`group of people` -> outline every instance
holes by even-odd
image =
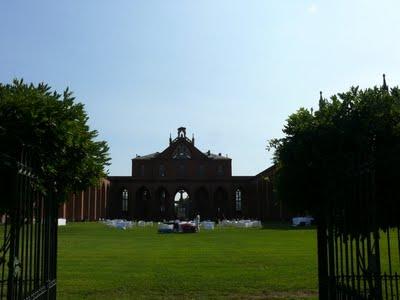
[[[192,222],[182,222],[178,219],[176,219],[173,223],[173,230],[176,232],[181,232],[179,231],[186,232],[199,232],[200,230],[200,216],[198,213]]]

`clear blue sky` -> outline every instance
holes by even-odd
[[[17,77],[35,83],[43,81],[60,91],[69,86],[75,93],[76,98],[85,104],[90,117],[90,125],[100,132],[100,138],[108,141],[111,148],[112,164],[110,168],[110,175],[130,175],[130,158],[138,154],[144,154],[162,150],[168,145],[169,132],[175,135],[177,126],[186,126],[189,134],[195,133],[197,145],[201,150],[226,153],[233,158],[233,175],[253,175],[271,165],[272,154],[265,150],[268,139],[281,136],[281,130],[288,115],[300,107],[311,107],[317,105],[320,89],[326,96],[348,89],[352,84],[364,87],[381,84],[381,74],[386,72],[389,86],[400,83],[400,1],[320,1],[194,0],[190,1],[180,0],[107,1],[95,0],[43,1],[0,1],[0,81],[6,83]]]

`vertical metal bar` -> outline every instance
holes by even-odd
[[[46,258],[48,257],[48,217],[47,219],[48,213],[48,205],[46,197],[44,197],[43,200],[44,201],[43,206],[44,208],[42,216],[43,224],[43,230],[42,245],[43,249],[42,254],[42,273],[43,279],[42,284],[45,285],[48,279],[48,266]]]
[[[18,272],[16,277],[17,285],[17,293],[16,298],[23,298],[22,290],[23,284],[23,261],[24,239],[24,212],[25,214],[24,207],[24,196],[26,192],[25,187],[25,182],[26,177],[18,173],[18,179],[19,187],[18,185],[19,211],[19,215],[20,215],[18,224],[19,230],[19,246],[18,253],[16,258],[19,263],[18,268]],[[23,152],[22,157],[22,165],[25,166],[25,158]],[[19,173],[21,170],[19,168]]]
[[[21,270],[21,283],[20,289],[22,298],[26,296],[26,285],[27,281],[26,274],[27,252],[26,254],[27,244],[27,227],[26,223],[27,209],[27,202],[29,201],[28,196],[29,176],[26,172],[22,178],[23,178],[22,184],[23,182],[23,187],[22,191],[23,191],[21,207],[23,208],[22,211],[22,237],[21,254],[20,258]],[[30,171],[28,170],[25,171],[28,172]]]
[[[38,271],[38,275],[37,279],[38,283],[37,288],[39,288],[43,281],[42,279],[43,277],[42,262],[43,242],[42,244],[43,238],[43,226],[44,228],[43,219],[43,195],[40,195],[40,208],[38,211],[38,225],[39,223],[38,241],[37,239],[38,244],[37,248],[38,254],[38,258],[37,256],[38,262],[38,266],[37,264]]]
[[[40,277],[41,279],[41,254],[42,226],[41,214],[42,208],[42,196],[38,194],[38,205],[36,211],[36,222],[37,226],[36,230],[35,247],[36,251],[35,256],[36,257],[35,262],[35,285],[34,283],[35,289],[39,288],[41,282]]]
[[[34,232],[34,206],[35,196],[36,196],[34,191],[33,190],[32,197],[30,204],[30,218],[29,222],[30,230],[30,246],[29,253],[30,251],[29,268],[29,293],[31,293],[33,289],[33,262],[34,257],[33,254],[33,244],[34,238],[33,240]]]
[[[340,275],[340,254],[339,250],[340,240],[340,232],[339,234],[338,229],[336,226],[335,244],[336,250],[335,248],[336,254],[336,285],[337,287],[341,285],[342,283]]]
[[[36,290],[36,280],[37,260],[37,245],[38,231],[37,216],[38,204],[39,206],[38,200],[39,202],[38,192],[35,191],[34,196],[35,194],[35,202],[33,208],[33,246],[32,244],[33,249],[33,253],[32,280],[32,290]]]
[[[388,296],[388,287],[387,280],[387,276],[386,271],[383,275],[384,287],[385,295],[385,299],[389,299]]]
[[[39,282],[38,284],[39,272],[39,257],[38,255],[40,250],[39,249],[39,243],[38,243],[40,236],[39,238],[40,231],[39,229],[40,227],[38,215],[39,215],[40,201],[40,197],[37,191],[36,194],[36,203],[34,212],[35,216],[35,225],[34,232],[35,230],[34,247],[35,251],[34,252],[34,274],[33,278],[34,278],[33,284],[33,288],[36,290],[38,288]]]
[[[360,247],[360,243],[359,241],[360,237],[358,234],[356,237],[356,246],[355,244],[356,250],[356,271],[357,285],[357,289],[360,294],[361,294],[361,285],[360,268],[361,268],[360,263],[361,256]]]
[[[373,233],[374,243],[374,251],[375,249],[374,257],[376,269],[375,270],[375,279],[376,299],[378,300],[382,299],[382,292],[381,271],[380,250],[380,244],[379,242],[380,238],[379,229],[375,229]]]
[[[26,288],[26,293],[29,295],[31,292],[30,288],[31,284],[31,278],[30,274],[31,268],[30,266],[32,257],[30,249],[31,249],[32,239],[32,207],[33,191],[31,188],[29,191],[29,201],[27,204],[27,223],[26,221],[27,227],[27,244],[26,251],[27,255],[26,264],[25,270],[27,283]]]
[[[18,225],[20,229],[19,230],[19,253],[17,257],[18,263],[18,274],[16,277],[18,287],[18,291],[17,298],[24,298],[23,289],[24,282],[23,280],[24,256],[25,234],[25,209],[26,185],[26,177],[21,174],[18,174],[19,184],[19,191],[18,189],[19,195],[20,207],[19,211],[20,217],[19,219],[20,221]],[[23,159],[24,167],[25,165],[25,159]],[[26,170],[21,170],[24,171]]]
[[[351,283],[352,289],[355,291],[357,291],[357,288],[355,282],[354,264],[354,250],[353,245],[354,245],[353,241],[353,237],[350,237],[350,265]]]
[[[328,260],[329,283],[329,295],[331,299],[335,299],[336,297],[336,288],[335,267],[335,263],[334,242],[334,231],[333,227],[332,222],[329,222],[328,227],[328,251],[329,255]]]
[[[349,280],[349,263],[348,246],[348,238],[347,233],[344,237],[345,259],[345,269],[346,279],[346,283],[347,289],[350,285]]]
[[[366,256],[365,245],[365,239],[362,239],[362,251],[363,267],[364,269],[362,270],[363,282],[364,293],[364,297],[367,297],[368,292],[367,283],[368,278],[367,269],[368,260]]]
[[[24,278],[24,296],[29,295],[29,262],[30,256],[29,252],[30,232],[30,215],[31,193],[31,188],[30,190],[31,179],[28,177],[25,184],[27,184],[26,190],[26,194],[24,202],[25,212],[24,222],[25,232],[25,245],[23,266]]]
[[[47,246],[47,241],[48,237],[47,230],[48,225],[47,224],[47,217],[46,219],[47,211],[47,201],[46,197],[43,197],[43,205],[42,220],[43,224],[42,229],[43,229],[42,242],[42,285],[45,285],[47,281],[47,264],[46,260],[47,254],[48,253],[46,248]]]
[[[391,249],[390,236],[390,232],[389,234],[390,229],[389,228],[386,230],[387,246],[388,263],[389,269],[389,274],[390,278],[392,278],[392,270],[391,253]],[[392,297],[393,295],[393,285],[392,280],[390,280],[390,290]]]
[[[329,285],[328,279],[327,258],[327,250],[326,229],[326,225],[325,221],[321,218],[318,222],[317,231],[317,235],[318,257],[318,267],[319,289],[319,299],[329,299],[328,289]]]
[[[344,274],[343,269],[344,271],[343,258],[343,238],[341,233],[339,236],[339,245],[340,263],[340,283],[343,287],[344,283]]]
[[[23,199],[20,198],[22,198],[24,193],[23,188],[23,180],[22,176],[18,174],[18,192],[19,210],[18,212],[19,216],[19,220],[17,224],[16,225],[18,226],[19,230],[19,234],[17,238],[19,244],[18,248],[16,252],[16,258],[15,258],[18,265],[16,270],[16,274],[15,278],[17,286],[16,287],[16,296],[17,298],[21,298],[22,294],[22,275],[23,273],[21,269],[22,265],[23,245],[23,238],[24,234],[23,219],[24,210],[23,205]]]
[[[398,252],[399,264],[400,262],[400,226],[397,227],[397,232]]]
[[[368,285],[368,289],[375,299],[376,295],[376,290],[375,285],[376,281],[374,281],[374,276],[376,273],[375,271],[370,268],[376,265],[373,257],[373,253],[374,254],[372,250],[371,238],[370,234],[368,234],[367,239],[367,244],[368,264],[367,273]]]
[[[10,300],[14,299],[15,295],[15,283],[14,276],[15,268],[14,266],[16,254],[18,250],[18,243],[19,239],[18,228],[17,224],[19,223],[19,217],[18,210],[19,204],[17,190],[18,192],[18,188],[17,179],[15,175],[13,186],[13,191],[14,189],[13,198],[13,203],[15,203],[15,207],[12,207],[10,214],[10,250],[8,266],[8,280],[7,295],[7,299]]]
[[[58,238],[58,221],[57,223],[58,217],[58,212],[56,204],[55,207],[53,219],[54,220],[53,225],[54,234],[53,243],[52,256],[53,254],[53,266],[54,272],[53,277],[52,279],[56,281],[57,277],[57,258]],[[53,293],[55,299],[56,296],[57,288],[56,284],[53,289]],[[55,199],[51,199],[52,203],[56,203]]]
[[[7,228],[8,222],[8,217],[6,213],[5,216],[4,232],[3,237],[3,245],[2,256],[3,254],[2,260],[3,258],[2,267],[1,287],[0,294],[0,298],[2,299],[4,295],[4,288],[6,287],[5,280],[5,266],[7,261],[8,243],[10,242],[8,238],[8,226]]]

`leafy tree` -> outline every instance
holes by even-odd
[[[106,175],[104,168],[109,162],[108,147],[106,141],[97,141],[98,132],[90,129],[87,123],[88,117],[84,109],[84,104],[76,103],[71,91],[67,89],[61,94],[51,90],[49,86],[43,83],[37,85],[26,84],[21,80],[14,80],[12,84],[0,84],[0,152],[3,156],[0,163],[6,163],[5,156],[17,157],[22,148],[31,155],[37,166],[35,173],[38,178],[38,187],[46,192],[56,192],[58,200],[62,201],[68,193],[82,190],[90,186],[98,184],[100,178]]]
[[[359,180],[364,180],[364,186],[377,196],[377,200],[373,207],[378,217],[377,222],[382,229],[399,223],[400,210],[398,184],[398,173],[400,169],[400,91],[397,86],[389,90],[384,82],[384,86],[361,90],[357,87],[352,87],[348,92],[336,94],[329,99],[320,98],[318,111],[302,108],[288,118],[283,130],[284,138],[269,140],[269,148],[275,149],[274,160],[276,164],[275,189],[280,200],[286,202],[295,211],[309,211],[318,216],[329,213],[334,209],[344,211],[348,221],[355,230],[359,230],[370,220],[357,217],[371,215],[371,206],[367,197],[356,195],[354,189]]]

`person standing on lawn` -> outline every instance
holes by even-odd
[[[197,232],[201,231],[200,230],[200,216],[201,215],[197,214],[195,219],[195,223]]]

